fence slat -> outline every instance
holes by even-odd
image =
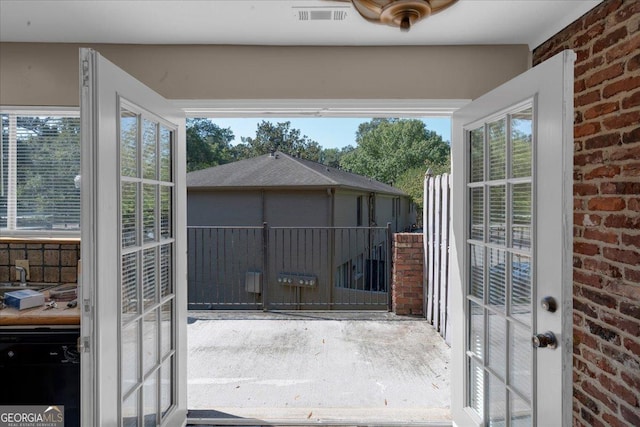
[[[423,220],[424,228],[425,266],[424,275],[425,317],[448,343],[450,330],[449,307],[450,303],[448,283],[450,232],[451,175],[446,174],[434,177],[425,176],[424,199],[425,203]]]

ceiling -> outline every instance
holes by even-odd
[[[407,33],[398,29],[370,23],[361,18],[349,2],[325,0],[184,0],[180,1],[160,0],[75,0],[71,1],[31,0],[0,0],[0,41],[13,42],[59,42],[151,44],[237,44],[260,45],[416,45],[515,44],[527,44],[532,49],[602,1],[600,0],[460,0],[449,8],[418,23]],[[299,19],[305,17],[324,15],[304,12],[331,10],[330,16],[342,19]]]

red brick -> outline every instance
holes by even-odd
[[[618,243],[618,234],[614,232],[607,232],[594,229],[587,229],[584,232],[583,238],[590,240],[595,240],[606,243],[613,244]]]
[[[586,15],[584,19],[584,25],[588,27],[597,22],[603,20],[618,10],[623,4],[623,0],[617,0],[613,1],[606,1],[601,3]]]
[[[574,387],[573,393],[574,397],[586,407],[596,414],[600,412],[598,406],[595,401],[585,394],[579,390],[575,388]]]
[[[580,80],[576,80],[574,83],[574,93],[577,94],[583,92],[586,88],[586,84],[584,79]]]
[[[595,214],[591,214],[575,213],[574,216],[574,224],[581,226],[590,227],[599,226],[602,220],[601,216]]]
[[[582,34],[576,38],[574,44],[573,42],[573,47],[579,47],[589,43],[594,39],[603,33],[605,27],[603,23],[597,23],[590,27]]]
[[[618,129],[633,125],[637,125],[640,121],[640,110],[632,111],[627,113],[617,114],[611,117],[605,118],[602,122],[603,126],[607,129]]]
[[[631,198],[630,200],[629,198],[627,205],[628,209],[634,211],[639,211],[640,213],[640,199],[636,198]]]
[[[633,340],[626,338],[625,337],[624,343],[624,347],[630,352],[637,357],[640,357],[640,344],[637,340]]]
[[[616,396],[622,397],[624,401],[625,401],[633,406],[636,406],[638,402],[633,392],[626,387],[624,385],[620,384],[620,380],[616,378],[614,379],[605,374],[599,374],[598,379],[599,383],[607,390],[611,393]]]
[[[625,368],[635,370],[640,370],[640,353],[631,353],[627,350],[623,349],[616,345],[612,346],[608,344],[602,343],[601,348],[602,354],[610,360],[618,363],[624,366]],[[636,347],[640,350],[640,346]]]
[[[582,296],[588,299],[597,305],[604,306],[610,308],[614,308],[617,306],[617,302],[616,298],[601,290],[597,289],[582,287],[580,292]]]
[[[586,255],[596,255],[600,253],[598,245],[590,243],[582,242],[574,242],[573,248],[575,253]]]
[[[622,275],[619,268],[599,259],[591,258],[586,258],[583,264],[583,267],[588,270],[603,274],[609,277],[616,278],[622,277]]]
[[[628,33],[626,27],[623,26],[607,34],[602,37],[597,39],[592,48],[592,54],[597,53],[613,45],[619,41],[624,39]]]
[[[637,51],[640,47],[640,32],[622,43],[612,47],[606,52],[606,58],[608,63],[612,62],[617,59],[621,58],[630,54]]]
[[[610,360],[602,355],[601,353],[592,351],[588,349],[584,349],[582,353],[584,358],[598,368],[613,375],[616,375],[618,371],[616,367],[611,364]]]
[[[634,283],[640,283],[640,270],[634,270],[629,268],[625,268],[624,273],[624,279]]]
[[[586,110],[583,114],[583,119],[587,120],[600,117],[607,114],[617,111],[620,109],[619,103],[617,102],[608,102],[596,105]]]
[[[575,126],[574,127],[574,137],[577,138],[581,138],[581,137],[593,135],[600,131],[601,127],[599,122],[590,122]]]
[[[636,127],[638,128],[633,129],[630,131],[623,133],[622,139],[622,143],[626,144],[630,144],[638,142],[640,142],[640,127]]]
[[[603,253],[604,257],[618,262],[624,263],[635,266],[640,264],[640,252],[632,250],[624,250],[615,248],[603,247]]]
[[[625,245],[630,246],[634,246],[640,248],[640,235],[632,235],[624,233],[623,233],[621,237],[622,237],[622,243]]]
[[[603,98],[608,98],[617,94],[621,92],[629,92],[634,89],[640,87],[640,76],[628,76],[630,77],[625,77],[609,84],[603,88],[602,93]]]
[[[640,159],[640,145],[637,146],[633,146],[629,148],[620,149],[616,149],[615,151],[610,154],[610,161],[629,160],[635,160]],[[640,137],[640,127],[638,132]]]
[[[603,312],[600,317],[603,321],[619,330],[635,336],[640,336],[640,320],[632,320],[611,314],[612,313]]]
[[[601,193],[604,194],[631,195],[640,194],[640,182],[606,182],[601,184],[600,189]]]
[[[598,188],[596,185],[592,184],[587,184],[575,183],[573,188],[574,190],[574,195],[584,196],[587,195],[594,195],[598,193]]]
[[[574,358],[574,369],[578,371],[579,373],[584,374],[590,378],[596,378],[596,374],[594,370],[591,369],[592,364],[585,363],[585,362],[581,360],[576,358],[575,360]]]
[[[633,389],[640,393],[640,376],[634,375],[630,373],[622,371],[621,373],[621,377],[623,381]]]
[[[627,70],[630,71],[635,71],[639,69],[640,69],[640,54],[638,54],[628,60],[627,63]]]
[[[604,413],[602,416],[603,420],[606,422],[609,427],[629,427],[626,422],[624,422],[613,415],[609,413]]]
[[[605,166],[600,166],[593,169],[589,172],[584,175],[584,180],[589,180],[597,178],[602,178],[606,177],[610,178],[615,176],[620,173],[620,167],[616,165],[603,165]]]
[[[596,197],[598,198],[593,198],[588,201],[588,209],[596,211],[619,211],[624,209],[626,205],[624,200],[618,197]]]
[[[621,141],[619,133],[609,133],[611,134],[598,135],[590,138],[585,141],[585,150],[589,150],[593,149],[602,148],[618,145]]]
[[[635,283],[626,283],[620,280],[611,280],[604,283],[604,289],[610,294],[624,297],[633,300],[640,300],[640,287]]]
[[[631,163],[633,164],[628,164],[623,166],[621,174],[624,176],[634,176],[632,177],[640,176],[640,163]]]
[[[628,19],[638,15],[640,12],[640,2],[634,1],[626,1],[616,10],[615,17],[615,22],[618,23],[626,21]]]
[[[625,405],[620,405],[620,412],[624,419],[628,422],[630,426],[640,426],[640,411],[636,408],[631,409],[626,407]]]
[[[604,404],[608,407],[613,411],[617,411],[617,406],[618,406],[615,402],[610,399],[610,397],[597,387],[590,381],[585,381],[581,386],[583,390],[587,393],[593,398],[594,398],[599,402]]]
[[[623,98],[622,102],[621,104],[623,109],[629,109],[637,106],[640,105],[640,90],[632,94],[627,97]]]
[[[587,88],[593,87],[602,83],[620,76],[624,73],[624,68],[622,63],[618,63],[609,66],[596,72],[590,76],[585,79],[585,83]]]
[[[588,334],[583,331],[574,331],[573,338],[574,346],[578,347],[582,345],[586,346],[594,350],[598,350],[598,343],[596,339],[592,336]]]

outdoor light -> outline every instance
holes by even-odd
[[[350,0],[358,12],[366,19],[371,22],[384,24],[396,27],[400,27],[401,31],[408,31],[414,23],[430,15],[445,9],[458,0]]]

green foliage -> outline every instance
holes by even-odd
[[[303,158],[314,161],[320,161],[322,152],[322,147],[315,141],[306,136],[301,134],[300,130],[291,127],[291,123],[288,121],[275,124],[263,120],[257,126],[255,138],[247,137],[242,137],[242,143],[237,145],[235,149],[237,159],[241,159],[254,157],[269,153],[272,151],[280,151],[295,156],[299,155]]]
[[[187,127],[186,131],[187,145],[187,171],[189,172],[231,162],[234,158],[233,148],[229,143],[234,140],[234,135],[230,128],[223,129],[214,123],[210,119],[202,118],[196,118],[192,119],[187,119]]]
[[[349,145],[340,149],[334,148],[323,149],[321,153],[320,163],[324,164],[331,167],[338,168],[340,167],[340,161],[343,156],[348,153],[356,149],[351,145]]]
[[[397,184],[399,177],[409,169],[421,169],[423,175],[428,165],[436,166],[448,165],[450,149],[449,145],[442,140],[441,136],[427,129],[423,121],[415,119],[375,119],[360,125],[356,135],[357,148],[343,156],[340,162],[341,167],[352,172],[367,176],[383,182]]]
[[[431,169],[432,176],[437,176],[446,173],[450,173],[450,157],[447,161],[441,164],[435,164],[429,161],[423,166],[410,168],[403,172],[398,178],[395,186],[401,189],[411,197],[417,208],[417,217],[419,222],[421,221],[424,204],[424,182],[425,174],[428,169]]]

